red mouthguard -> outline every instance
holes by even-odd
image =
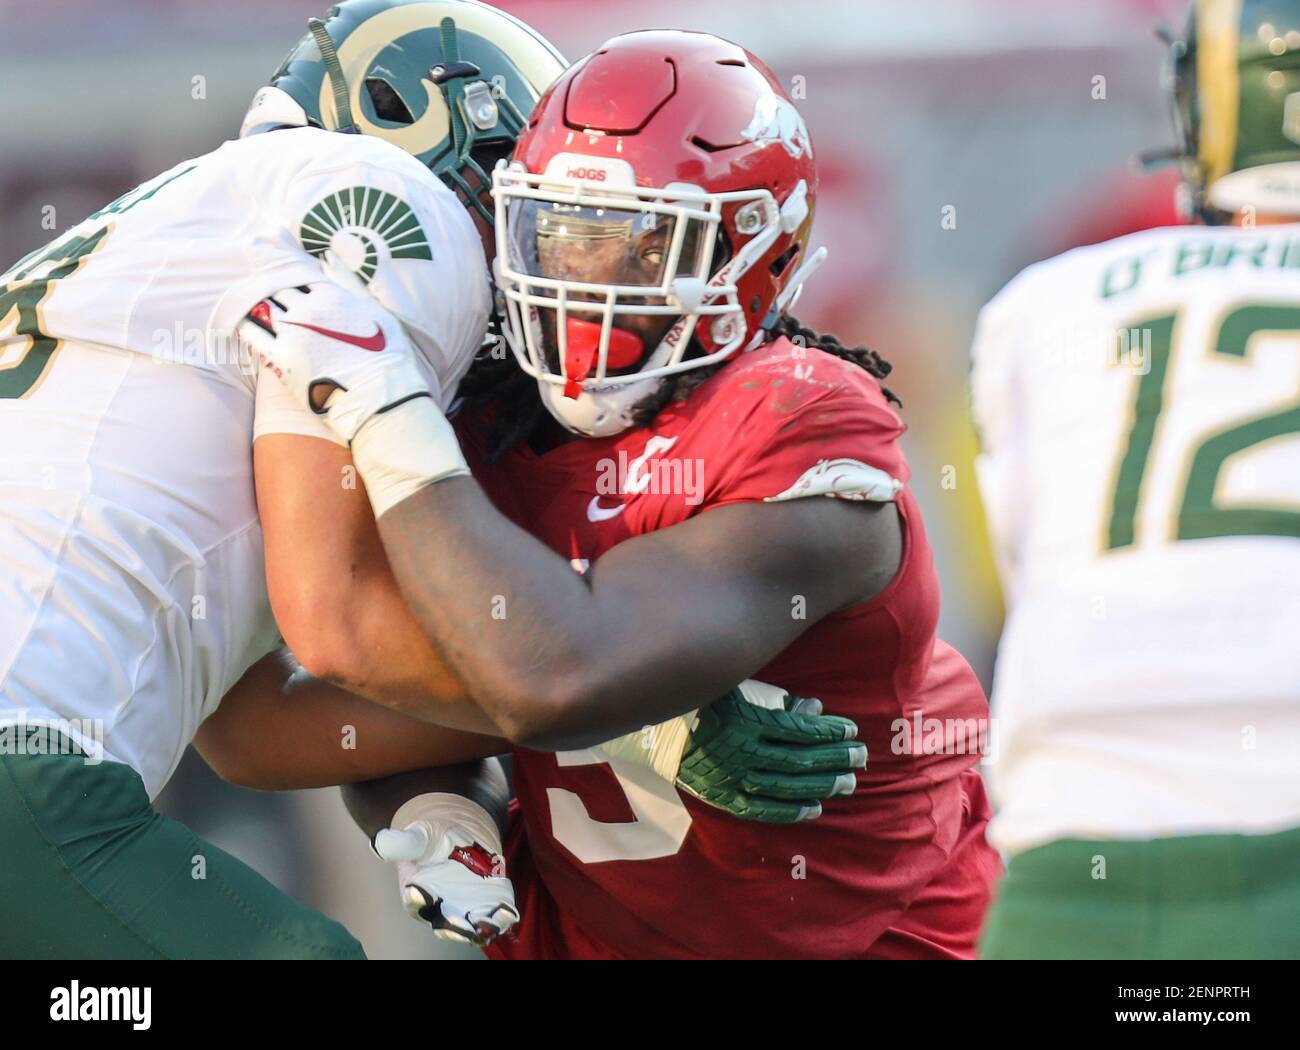
[[[597,362],[602,328],[601,324],[569,316],[566,323],[567,348],[566,365],[567,381],[564,388],[564,397],[577,398],[581,390],[581,384],[588,376]],[[608,370],[625,368],[637,363],[644,354],[644,344],[640,335],[612,326],[606,362]]]

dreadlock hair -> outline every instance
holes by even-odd
[[[892,373],[893,366],[876,351],[864,345],[845,347],[837,337],[829,333],[819,334],[804,326],[790,314],[782,314],[772,328],[769,342],[783,336],[798,345],[814,347],[828,354],[853,363],[881,382],[881,389],[887,400],[901,408],[902,402],[893,391],[883,385],[883,381]]]
[[[481,348],[457,390],[462,402],[461,411],[471,418],[490,405],[491,416],[486,431],[486,460],[493,464],[510,450],[530,440],[549,416],[539,396],[536,381],[520,369],[512,353],[508,351],[499,316],[494,310]]]
[[[493,462],[518,445],[532,439],[549,416],[538,394],[536,381],[521,371],[509,354],[503,360],[481,355],[462,383],[461,392],[469,412],[490,403],[495,408],[487,439],[487,460]],[[788,314],[782,314],[767,331],[767,343],[783,337],[800,346],[811,347],[856,365],[881,382],[892,373],[893,366],[875,351],[863,345],[845,347],[835,335],[817,333]],[[636,404],[631,413],[633,427],[649,426],[668,404],[684,402],[692,392],[729,363],[720,363],[667,377],[659,389]],[[882,382],[881,389],[888,401],[902,408],[902,401]]]

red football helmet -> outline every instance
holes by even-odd
[[[538,380],[545,405],[567,428],[593,437],[618,433],[630,425],[630,410],[669,375],[718,363],[763,341],[762,328],[792,303],[802,282],[826,255],[807,250],[818,183],[812,145],[804,122],[769,69],[747,51],[713,35],[649,30],[616,37],[565,72],[539,101],[512,157],[494,173],[497,244],[496,278],[506,305],[505,334],[524,371]]]

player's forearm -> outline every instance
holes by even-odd
[[[296,434],[269,433],[257,439],[253,449],[259,513],[265,538],[267,587],[276,622],[297,659],[314,676],[404,713],[470,732],[494,732],[494,728],[471,701],[462,683],[433,649],[408,610],[385,559],[366,492],[355,485],[356,469],[347,450],[330,441]],[[259,389],[259,405],[274,421],[276,405],[264,383]]]
[[[411,719],[306,675],[285,652],[269,655],[249,669],[197,733],[194,745],[217,772],[230,782],[263,790],[288,790],[343,784],[431,766],[457,763],[502,751],[504,743],[496,738],[458,732]]]
[[[333,636],[317,637],[314,659],[302,661],[314,675],[362,697],[406,715],[466,732],[496,734],[496,725],[474,702],[464,684],[430,643],[403,600],[391,578],[387,578],[372,585],[353,579],[346,607],[340,611],[340,630]]]
[[[341,790],[344,803],[354,822],[373,841],[379,831],[390,826],[393,816],[402,805],[418,795],[437,792],[460,795],[482,806],[492,817],[501,831],[505,830],[509,788],[500,760],[489,758],[450,766],[425,769],[344,785]]]

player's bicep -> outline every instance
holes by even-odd
[[[902,540],[899,517],[892,502],[850,501],[818,497],[779,503],[743,503],[718,507],[686,522],[620,544],[595,564],[590,580],[597,600],[609,607],[611,620],[621,613],[623,652],[636,653],[647,675],[661,676],[666,666],[687,688],[723,691],[757,671],[810,626],[831,613],[868,599],[888,585],[901,564]]]
[[[389,567],[370,505],[346,448],[302,435],[267,434],[254,443],[254,473],[266,551],[266,578],[272,610],[287,645],[308,671],[372,700],[412,715],[471,732],[496,732],[496,726],[474,705],[462,682],[434,650],[412,615]]]
[[[294,401],[287,385],[264,373],[257,383],[254,422],[254,475],[259,515],[264,536],[267,586],[273,611],[289,646],[301,654],[306,647],[307,634],[320,619],[312,617],[312,605],[332,586],[339,590],[339,567],[351,565],[361,549],[371,515],[347,446],[316,416]]]
[[[275,433],[259,437],[254,444],[254,470],[258,507],[264,535],[267,585],[273,612],[288,645],[301,656],[316,646],[313,634],[328,627],[327,616],[346,592],[349,579],[366,560],[382,557],[367,500],[357,478],[349,450],[330,441],[298,434]]]

